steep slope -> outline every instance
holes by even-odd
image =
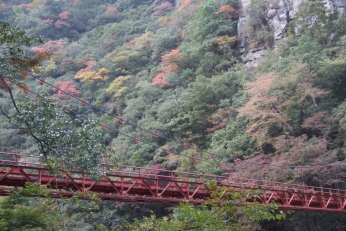
[[[301,0],[296,1],[288,0],[257,1],[245,0],[240,0],[242,9],[239,21],[238,28],[239,49],[242,54],[243,62],[245,62],[247,66],[257,66],[258,62],[266,57],[268,51],[276,46],[279,41],[288,36],[288,32],[289,22],[293,20],[295,15],[299,9],[299,5],[309,1]],[[330,0],[323,0],[323,3],[327,12],[338,12],[340,16],[346,13],[346,1],[342,0],[338,0],[334,1]]]

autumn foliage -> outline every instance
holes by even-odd
[[[66,20],[70,17],[71,13],[67,11],[63,11],[63,12],[59,14],[59,18],[62,20]]]
[[[107,75],[109,72],[106,68],[102,68],[97,71],[97,72],[92,70],[95,65],[96,67],[97,63],[98,62],[91,60],[93,61],[89,61],[85,64],[87,65],[86,67],[79,70],[76,74],[74,78],[79,80],[82,82],[88,82],[101,81],[105,81],[109,79],[109,76]]]
[[[52,89],[53,92],[57,94],[58,98],[61,100],[67,99],[71,99],[73,97],[71,96],[76,96],[76,97],[81,95],[81,92],[75,88],[73,81],[59,81],[55,83],[53,88]]]
[[[108,8],[107,6],[106,13],[109,13],[115,15],[119,14],[119,12],[117,8],[113,6],[109,6]]]
[[[155,7],[154,11],[151,15],[151,16],[155,16],[164,14],[173,10],[174,10],[174,8],[173,4],[167,1],[159,5],[160,6]]]
[[[43,53],[50,54],[54,54],[59,53],[64,49],[67,44],[67,43],[65,40],[61,39],[57,40],[50,40],[47,42],[41,47],[37,47],[35,46],[31,48],[31,50],[38,54],[45,54]]]
[[[178,64],[183,55],[178,49],[172,49],[170,53],[166,54],[161,57],[161,62],[158,69],[159,74],[158,74],[153,78],[152,85],[158,85],[162,87],[168,84],[166,77],[173,72],[177,72],[179,68]]]
[[[234,9],[234,8],[229,5],[225,5],[220,7],[219,11],[215,12],[216,15],[225,13],[223,14],[225,14],[225,18],[230,19],[234,18],[238,18],[239,16],[239,10]]]

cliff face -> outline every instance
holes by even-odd
[[[289,21],[293,19],[295,14],[297,11],[300,4],[309,0],[268,0],[263,3],[262,19],[261,22],[263,28],[270,36],[270,42],[258,44],[251,38],[250,34],[253,33],[249,29],[250,20],[258,20],[251,18],[249,10],[251,7],[251,0],[240,0],[242,8],[238,28],[239,50],[243,55],[242,57],[247,66],[256,66],[260,60],[264,58],[266,55],[268,48],[272,48],[276,46],[277,41],[285,37]],[[346,0],[323,0],[324,6],[330,11],[338,10],[340,14],[346,14]]]

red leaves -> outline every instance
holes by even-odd
[[[63,100],[66,99],[70,99],[74,96],[75,97],[77,97],[81,95],[81,92],[75,88],[74,82],[72,81],[59,81],[55,83],[53,89],[52,87],[52,92],[57,93],[59,99]],[[40,79],[40,83],[41,85],[41,81]]]
[[[86,64],[86,67],[81,69],[77,72],[75,76],[77,76],[87,72],[91,71],[93,67],[97,65],[97,61],[91,60],[92,61],[88,61],[84,64]]]
[[[179,68],[178,64],[183,56],[183,54],[177,49],[172,49],[170,53],[166,54],[161,57],[161,62],[159,65],[158,72],[157,76],[153,78],[152,86],[153,85],[158,85],[161,87],[167,86],[168,82],[166,81],[166,77],[173,72],[177,72]]]
[[[57,28],[61,28],[62,26],[71,27],[71,24],[65,21],[61,20],[57,20],[55,23],[55,27]]]
[[[107,6],[106,13],[109,13],[114,15],[117,15],[119,12],[117,8],[113,6],[109,6],[108,8]]]
[[[64,20],[66,20],[70,17],[71,13],[68,11],[64,11],[59,14],[60,21],[59,19],[55,22],[55,26],[56,28],[60,28],[62,26],[71,27],[71,24],[68,22]]]
[[[166,81],[166,77],[163,73],[159,73],[158,75],[153,78],[152,85],[160,85],[158,86],[163,87],[169,83]]]
[[[188,148],[188,144],[186,143],[183,144],[184,149],[187,149]]]
[[[61,39],[57,40],[50,40],[43,45],[43,47],[33,47],[30,49],[38,54],[53,54],[58,53],[62,51],[62,49],[64,49],[67,44],[67,43],[65,40]]]
[[[71,14],[69,11],[63,11],[63,12],[59,14],[59,18],[63,20],[65,20],[69,18]]]
[[[50,19],[46,19],[41,21],[45,24],[52,25],[54,21],[55,20]]]
[[[135,138],[135,143],[138,144],[139,144],[140,140],[139,138]]]

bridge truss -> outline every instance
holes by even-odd
[[[268,204],[275,201],[281,210],[305,211],[346,214],[346,190],[318,187],[261,180],[249,179],[175,171],[155,168],[146,168],[130,166],[117,166],[105,163],[101,165],[100,170],[106,172],[105,177],[95,180],[89,177],[84,172],[62,171],[56,174],[44,164],[39,156],[0,152],[0,195],[4,196],[9,195],[18,187],[24,187],[27,182],[36,183],[47,186],[51,196],[56,198],[71,197],[78,193],[94,192],[104,201],[155,203],[160,204],[178,204],[183,201],[195,204],[203,204],[210,198],[214,189],[210,188],[211,182],[219,187],[225,186],[237,191],[248,190],[255,190],[259,193],[255,200],[260,204]]]

